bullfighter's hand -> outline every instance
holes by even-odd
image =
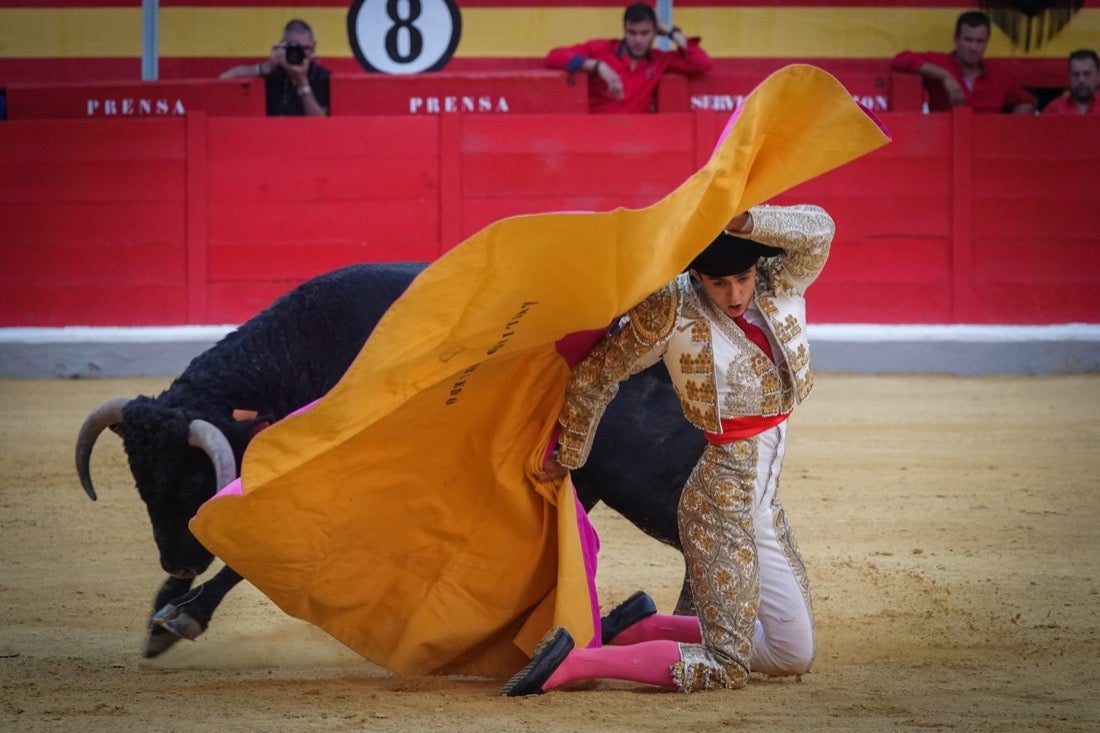
[[[724,229],[732,233],[747,234],[753,232],[754,224],[751,212],[746,211],[739,214],[731,219]]]
[[[561,480],[568,474],[568,470],[560,464],[555,456],[550,456],[544,461],[542,469],[535,472],[535,478],[541,482],[556,482]]]

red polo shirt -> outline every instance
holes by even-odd
[[[1007,72],[994,62],[983,61],[983,72],[973,80],[973,88],[968,88],[959,64],[953,54],[934,52],[921,53],[905,51],[895,56],[891,62],[891,71],[906,73],[918,73],[923,63],[930,63],[946,69],[962,87],[965,97],[965,104],[976,113],[987,113],[1010,112],[1016,105],[1025,103],[1036,104],[1036,99]],[[929,110],[933,112],[948,111],[952,109],[948,95],[940,81],[924,78],[923,83],[927,92]]]
[[[1079,111],[1077,104],[1068,94],[1064,94],[1048,103],[1043,110],[1043,115],[1100,115],[1100,104],[1098,104],[1096,96],[1093,98],[1084,112]]]
[[[624,98],[618,101],[609,94],[607,86],[597,74],[590,74],[589,95],[589,111],[595,113],[645,113],[655,111],[655,93],[661,77],[666,73],[678,73],[691,76],[703,73],[712,66],[712,59],[699,47],[699,38],[690,38],[687,47],[670,52],[652,48],[645,57],[636,60],[631,70],[631,60],[622,39],[592,40],[573,46],[553,48],[548,54],[546,63],[549,68],[575,71],[585,58],[596,59],[612,68],[622,78]]]

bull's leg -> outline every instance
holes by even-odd
[[[213,578],[177,597],[170,599],[155,613],[152,620],[162,631],[171,635],[177,640],[183,638],[194,640],[206,630],[214,612],[229,591],[243,578],[228,566],[224,566]]]
[[[697,615],[690,583],[690,579],[686,570],[681,590],[674,613],[678,615]]]
[[[171,600],[178,597],[189,590],[193,582],[192,578],[183,579],[172,577],[168,577],[158,590],[154,598],[153,611],[149,621],[149,632],[143,654],[149,659],[162,653],[179,640],[179,636],[162,627],[155,622],[155,616],[158,610]]]

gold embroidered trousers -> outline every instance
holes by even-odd
[[[685,485],[679,505],[679,530],[702,633],[702,644],[680,644],[681,661],[672,667],[673,679],[681,691],[744,687],[752,670],[775,676],[808,672],[814,653],[814,631],[807,575],[777,494],[787,427],[785,422],[753,438],[717,446],[708,445]]]

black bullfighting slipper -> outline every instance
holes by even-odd
[[[574,641],[568,631],[560,627],[555,627],[546,633],[535,649],[527,665],[513,676],[503,687],[499,693],[503,696],[521,696],[543,694],[542,687],[574,647]]]
[[[606,616],[601,618],[601,638],[602,644],[606,645],[618,635],[631,626],[656,613],[657,609],[654,601],[646,592],[639,590],[615,608]]]

